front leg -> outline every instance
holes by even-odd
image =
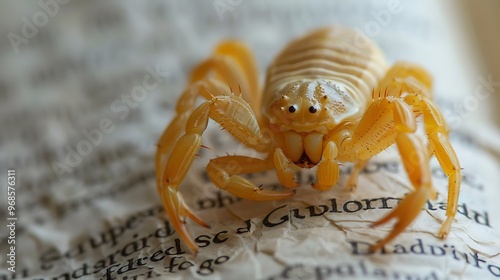
[[[210,179],[217,187],[226,191],[238,197],[251,200],[259,201],[276,200],[288,199],[296,193],[294,191],[280,192],[271,191],[262,189],[238,174],[242,174],[260,172],[271,169],[274,167],[271,159],[261,159],[243,156],[224,156],[211,160],[207,167],[207,171]]]
[[[429,164],[430,153],[427,148],[415,134],[416,128],[416,116],[423,115],[425,128],[428,135],[433,152],[449,179],[449,189],[447,211],[447,217],[438,234],[442,239],[447,235],[454,217],[457,211],[459,186],[461,180],[460,165],[453,149],[447,137],[447,132],[442,115],[429,99],[432,97],[430,90],[431,82],[430,76],[423,68],[407,63],[397,63],[392,67],[373,94],[373,101],[368,108],[356,129],[352,137],[346,138],[345,144],[340,147],[340,158],[347,161],[367,160],[396,142],[406,171],[412,184],[417,190],[407,195],[395,209],[382,219],[374,223],[374,227],[396,218],[397,222],[390,234],[369,249],[373,251],[378,249],[401,233],[416,217],[421,211],[427,199],[436,199],[436,191],[432,185]]]
[[[198,106],[191,114],[186,124],[185,134],[178,139],[166,164],[159,189],[165,209],[175,229],[193,252],[197,252],[197,246],[186,230],[185,223],[187,216],[202,226],[207,226],[193,212],[184,201],[183,197],[178,189],[192,164],[201,145],[203,133],[207,127],[209,117],[217,122],[239,141],[259,151],[269,151],[273,144],[268,136],[262,133],[249,104],[240,97],[232,95],[218,95]],[[242,197],[247,197],[259,200],[282,199],[292,196],[294,192],[284,192],[260,191],[252,184],[241,177],[229,174],[214,161],[209,167],[209,175],[216,185]],[[268,164],[263,162],[258,168],[267,168]],[[244,160],[238,163],[245,164]]]
[[[155,167],[157,179],[157,188],[161,183],[161,177],[166,161],[167,156],[183,131],[199,97],[209,100],[213,97],[217,95],[229,96],[233,94],[231,89],[239,90],[245,100],[250,103],[254,112],[259,114],[261,97],[259,88],[257,67],[252,53],[246,45],[237,41],[230,40],[220,43],[212,56],[208,59],[199,65],[192,71],[188,86],[180,96],[175,107],[175,116],[163,133],[160,138],[157,145],[157,151],[155,157]]]
[[[192,114],[192,110],[196,107],[196,102],[199,96],[209,100],[215,95],[227,96],[232,94],[229,88],[222,82],[211,78],[207,78],[190,84],[187,89],[183,92],[176,105],[176,115],[174,118],[162,134],[158,142],[155,158],[155,168],[157,180],[157,185],[158,191],[161,184],[161,178],[167,160],[166,158],[171,152],[174,145],[179,138],[186,127],[188,120]]]
[[[416,129],[415,117],[411,107],[399,98],[392,96],[375,101],[370,105],[350,140],[346,140],[341,147],[341,154],[339,158],[355,161],[361,164],[396,142],[406,171],[412,184],[416,190],[406,196],[396,208],[386,216],[372,225],[377,226],[394,219],[398,220],[396,225],[386,237],[370,248],[373,251],[379,249],[398,235],[414,220],[421,211],[427,199],[433,197],[435,191],[431,183],[429,161],[426,147],[414,133]],[[356,167],[355,171],[360,170]]]

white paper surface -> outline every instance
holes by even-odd
[[[1,20],[0,70],[1,184],[7,186],[7,170],[16,169],[16,188],[15,273],[9,271],[9,229],[3,225],[0,231],[0,279],[386,279],[492,279],[500,277],[500,203],[498,144],[483,148],[479,135],[498,136],[498,132],[486,129],[487,119],[478,120],[478,113],[488,108],[488,95],[476,88],[488,89],[488,74],[479,72],[461,31],[461,21],[449,1],[373,1],[367,2],[339,1],[221,1],[118,2],[82,1],[54,2],[49,8],[37,2],[11,2],[3,4]],[[276,202],[255,202],[238,199],[216,189],[207,179],[204,168],[209,159],[227,153],[252,154],[211,123],[203,142],[215,151],[202,150],[181,188],[187,201],[212,228],[208,230],[188,221],[188,229],[201,248],[197,257],[192,256],[171,227],[156,191],[153,161],[156,141],[172,117],[175,101],[183,89],[190,70],[210,53],[218,41],[232,36],[247,42],[255,52],[263,76],[266,65],[289,40],[317,27],[338,23],[360,29],[381,45],[390,62],[402,59],[416,62],[429,69],[435,79],[435,95],[452,129],[452,142],[461,161],[464,175],[458,213],[448,238],[440,241],[436,236],[445,215],[447,180],[436,161],[432,161],[433,181],[440,194],[438,200],[429,202],[415,223],[382,250],[367,255],[367,247],[388,233],[390,225],[372,229],[370,224],[389,212],[411,188],[396,149],[391,148],[372,159],[360,176],[357,192],[349,193],[344,188],[352,164],[343,164],[339,182],[332,190],[320,193],[310,187],[315,170],[301,172],[301,186],[293,199]],[[268,188],[281,188],[274,172],[250,175],[251,180]],[[8,221],[6,186],[1,195],[0,220]],[[29,24],[43,23],[43,12],[48,20],[29,36]],[[12,32],[25,39],[12,44]],[[142,87],[147,89],[145,94],[136,93]]]

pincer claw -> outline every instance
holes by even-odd
[[[185,225],[187,216],[203,227],[210,228],[210,226],[201,220],[198,216],[194,214],[193,210],[186,204],[182,195],[175,187],[171,186],[163,186],[161,190],[161,195],[163,204],[171,222],[178,233],[180,235],[181,239],[185,241],[189,249],[196,255],[198,248],[194,241],[189,234],[187,230]]]

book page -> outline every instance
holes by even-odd
[[[491,96],[499,84],[477,67],[473,49],[468,48],[467,37],[462,31],[460,13],[451,1],[298,1],[244,1],[240,0],[140,2],[47,0],[38,2],[5,2],[0,13],[0,127],[0,180],[2,184],[0,244],[0,280],[21,279],[458,279],[492,279],[500,277],[500,203],[499,146],[482,144],[481,135],[499,136],[488,124]],[[263,79],[266,67],[287,42],[316,28],[328,25],[344,25],[364,33],[381,47],[390,63],[400,60],[413,61],[428,69],[434,77],[434,96],[452,131],[450,137],[462,165],[463,180],[457,215],[447,240],[436,238],[445,216],[448,180],[435,159],[431,161],[433,183],[439,194],[437,200],[428,201],[416,221],[394,240],[372,254],[367,248],[387,235],[394,224],[371,228],[371,224],[391,211],[405,195],[413,191],[396,148],[392,147],[373,158],[361,172],[357,190],[349,193],[345,187],[353,163],[342,163],[339,181],[330,191],[319,192],[310,187],[315,178],[315,168],[299,173],[300,187],[294,197],[285,201],[261,202],[242,200],[216,188],[208,179],[205,168],[210,159],[229,153],[264,157],[240,144],[211,121],[202,142],[212,150],[202,149],[180,188],[187,202],[211,228],[206,230],[189,219],[186,226],[201,250],[193,256],[169,222],[156,189],[154,158],[157,140],[174,115],[176,101],[186,84],[190,71],[211,53],[216,44],[225,38],[237,38],[247,43],[254,51]],[[282,189],[274,171],[247,175],[251,181],[268,189]]]

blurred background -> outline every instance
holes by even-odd
[[[31,256],[29,252],[74,242],[75,237],[104,227],[107,222],[159,202],[155,190],[153,162],[156,141],[172,117],[176,99],[184,88],[188,75],[195,65],[208,56],[219,41],[225,38],[238,38],[253,48],[263,79],[266,67],[272,59],[289,40],[318,27],[335,24],[345,25],[362,31],[379,44],[391,63],[397,60],[410,60],[422,65],[432,73],[435,79],[435,96],[452,129],[473,138],[488,138],[499,143],[500,109],[500,2],[493,0],[469,1],[353,1],[349,0],[323,1],[251,1],[245,0],[179,1],[112,1],[42,0],[38,1],[5,1],[0,4],[0,181],[6,182],[6,169],[16,168],[19,175],[17,206],[23,219],[19,221],[18,235],[24,242],[19,252],[25,266],[37,262],[38,256]],[[4,194],[2,192],[0,219],[6,217]],[[206,137],[217,143],[218,129],[208,133]],[[6,229],[1,228],[0,239],[7,236]],[[4,269],[3,252],[0,267]],[[0,248],[4,251],[6,245],[3,241]]]
[[[464,29],[465,36],[469,36],[470,42],[478,53],[478,63],[483,66],[483,71],[492,75],[492,80],[496,82],[494,101],[491,106],[496,109],[500,102],[500,89],[498,86],[500,79],[500,34],[497,33],[500,29],[500,2],[493,0],[478,1],[475,3],[471,1],[462,0],[458,1],[466,22],[469,28]],[[493,111],[495,116],[493,117],[497,127],[500,127],[500,110],[494,109]]]

